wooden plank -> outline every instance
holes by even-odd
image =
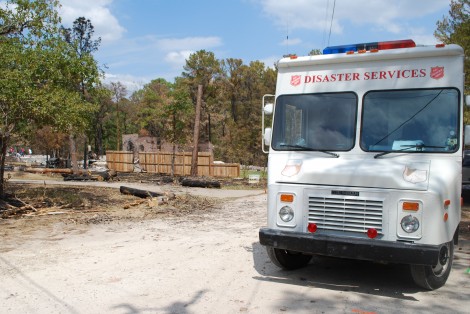
[[[134,169],[133,157],[133,153],[131,152],[113,151],[107,151],[106,156],[107,163],[108,167],[108,169],[113,170],[120,172],[132,172]]]
[[[208,152],[200,152],[198,156],[198,167],[197,172],[199,176],[218,177],[240,177],[240,164],[213,164],[213,155]],[[171,168],[172,152],[147,152],[145,153],[139,153],[139,157],[142,168],[151,173],[171,174]],[[183,153],[179,152],[175,156],[175,167],[174,171],[175,175],[187,176],[190,175],[192,154],[188,152]]]

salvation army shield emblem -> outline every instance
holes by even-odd
[[[298,86],[301,82],[301,75],[292,75],[291,77],[290,84],[293,86]]]
[[[438,79],[440,79],[444,77],[444,67],[440,67],[439,66],[435,67],[431,67],[431,70],[430,77],[437,80]]]

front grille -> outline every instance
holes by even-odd
[[[364,233],[371,228],[375,228],[379,234],[382,234],[382,224],[383,202],[382,200],[348,198],[314,197],[310,196],[308,206],[309,210],[308,215],[308,222],[316,224],[319,229],[342,231],[357,232]]]

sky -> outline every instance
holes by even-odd
[[[322,49],[329,46],[358,43],[412,38],[417,44],[433,45],[438,42],[434,36],[437,21],[448,15],[450,0],[164,0],[60,0],[62,6],[60,10],[63,25],[70,27],[75,19],[82,16],[90,20],[95,29],[95,38],[101,37],[101,44],[94,56],[105,72],[105,83],[120,82],[127,87],[129,95],[154,79],[163,78],[171,82],[184,71],[183,67],[190,54],[200,50],[212,51],[218,59],[234,58],[242,59],[245,65],[257,60],[270,67],[285,54],[307,55],[313,49]]]

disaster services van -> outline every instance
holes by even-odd
[[[318,255],[383,262],[409,264],[413,280],[424,289],[436,289],[445,284],[452,267],[454,246],[457,242],[461,210],[462,156],[464,145],[463,109],[464,101],[464,51],[459,45],[418,46],[411,40],[402,40],[331,47],[325,48],[322,55],[301,57],[293,56],[279,60],[276,94],[263,96],[263,148],[268,154],[268,213],[267,226],[259,230],[260,243],[265,246],[272,262],[283,269],[294,269],[307,265],[313,255]],[[272,121],[266,129],[268,116]]]

